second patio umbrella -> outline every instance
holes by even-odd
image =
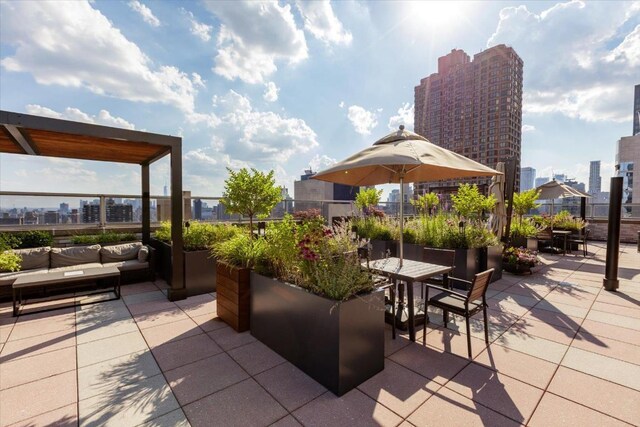
[[[403,222],[404,182],[411,182],[434,181],[447,179],[486,176],[500,175],[500,172],[453,152],[433,144],[423,137],[412,132],[404,130],[404,126],[400,126],[399,130],[391,133],[375,142],[372,146],[361,151],[325,170],[319,172],[312,178],[320,180],[354,186],[365,186],[392,183],[400,183],[400,259],[402,264],[403,254]]]
[[[552,202],[551,211],[550,213],[553,217],[554,204],[554,200],[560,198],[576,197],[587,198],[591,198],[591,195],[562,183],[553,180],[537,187],[536,190],[540,192],[538,198],[542,200],[551,200]]]

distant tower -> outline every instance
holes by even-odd
[[[635,84],[634,103],[633,135],[637,135],[640,134],[640,84],[636,85]]]
[[[601,192],[601,180],[600,171],[601,161],[590,161],[589,185],[589,194],[596,195]]]
[[[163,188],[163,194],[165,197],[168,196],[168,187],[166,181],[165,184]]]
[[[520,187],[520,191],[526,191],[534,188],[534,184],[536,176],[536,169],[529,167],[522,167],[520,174],[521,179],[520,180],[521,184]]]

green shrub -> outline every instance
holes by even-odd
[[[189,223],[189,227],[183,227],[183,247],[185,251],[208,250],[214,243],[230,239],[241,232],[241,228],[225,223],[213,224],[194,221]],[[168,220],[160,224],[162,225],[155,231],[155,238],[169,244],[171,243],[171,224]]]
[[[377,190],[374,188],[361,188],[359,192],[356,195],[355,202],[355,206],[362,211],[364,215],[368,215],[371,213],[370,210],[379,204],[380,200],[383,190]]]
[[[119,233],[110,231],[99,234],[91,235],[79,235],[73,236],[71,240],[73,244],[86,245],[101,244],[99,245],[115,244],[121,242],[125,242],[136,241],[137,237],[135,233]]]
[[[211,249],[211,254],[220,261],[231,265],[243,268],[252,268],[257,267],[260,271],[265,262],[265,256],[267,244],[265,239],[254,239],[245,233],[239,233],[227,240],[221,241],[214,243]]]
[[[14,233],[0,233],[0,248],[10,248],[15,249],[32,248],[48,246],[51,246],[53,242],[53,237],[50,232],[38,230],[27,231]]]
[[[163,221],[158,229],[154,232],[154,237],[159,240],[166,243],[170,243],[171,241],[171,222],[169,221]]]
[[[397,226],[391,218],[386,217],[382,218],[372,217],[366,217],[364,218],[354,218],[351,222],[351,224],[357,227],[358,236],[363,239],[378,240],[382,240],[386,241],[394,239],[394,233]]]
[[[514,214],[518,217],[520,223],[522,222],[523,216],[533,209],[539,206],[536,202],[541,192],[535,189],[531,189],[526,191],[518,193],[514,193],[513,198],[513,210]]]
[[[573,218],[570,212],[566,211],[561,211],[552,218],[553,228],[557,229],[574,231],[578,231],[584,228],[588,224],[580,218]]]
[[[459,225],[461,218],[460,216],[442,213],[431,216],[422,217],[408,221],[405,226],[405,236],[407,235],[406,230],[411,230],[415,235],[415,243],[425,246],[437,248],[453,249],[460,248],[464,249],[485,247],[497,244],[498,241],[494,234],[488,229],[483,221],[475,220],[468,220],[462,228]]]
[[[453,209],[461,216],[468,219],[478,219],[482,217],[483,212],[487,212],[493,209],[496,203],[495,196],[492,194],[488,197],[481,194],[478,189],[477,185],[461,184],[456,194],[451,196]]]
[[[22,260],[21,257],[10,250],[5,250],[0,253],[0,272],[11,272],[20,270]]]
[[[510,232],[510,238],[517,240],[535,237],[542,231],[543,227],[536,225],[533,219],[529,218],[524,218],[519,222],[512,222]]]
[[[433,192],[420,195],[417,199],[409,201],[415,208],[418,213],[422,215],[430,215],[434,213],[440,201],[439,196]]]

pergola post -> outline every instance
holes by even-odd
[[[148,163],[144,163],[141,168],[142,206],[142,216],[141,220],[142,224],[142,240],[143,244],[149,244],[150,240],[150,195],[150,167]]]
[[[169,292],[169,299],[173,301],[186,298],[186,290],[184,280],[184,264],[183,241],[183,211],[182,188],[182,165],[181,142],[171,146],[171,228],[172,250],[172,281],[171,288]]]

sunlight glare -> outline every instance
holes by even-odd
[[[411,23],[414,30],[420,29],[437,30],[444,29],[448,27],[455,26],[467,14],[469,5],[473,2],[459,1],[443,1],[437,0],[435,1],[410,1],[405,3],[407,7],[407,17]]]

